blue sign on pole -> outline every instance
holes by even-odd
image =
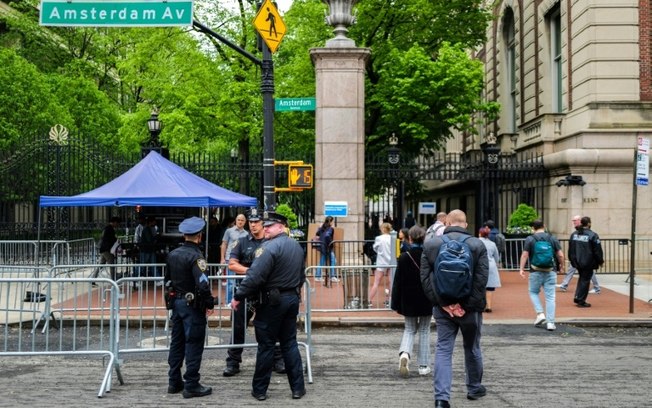
[[[324,212],[325,216],[340,217],[348,217],[348,203],[344,201],[325,201],[324,204]]]

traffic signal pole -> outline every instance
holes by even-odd
[[[263,57],[261,61],[252,54],[241,48],[224,37],[198,22],[194,20],[193,25],[197,30],[210,36],[215,38],[236,51],[257,65],[261,66],[261,91],[263,99],[263,192],[264,198],[263,209],[268,210],[276,207],[274,159],[275,155],[273,131],[274,109],[274,102],[273,98],[274,90],[274,80],[272,54],[266,43],[262,40],[262,49]]]

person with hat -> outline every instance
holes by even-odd
[[[306,394],[303,372],[303,365],[296,338],[297,332],[297,316],[299,312],[300,292],[305,280],[305,265],[303,249],[296,241],[288,236],[285,230],[287,219],[283,215],[273,212],[267,212],[263,223],[266,241],[255,253],[255,258],[237,289],[231,302],[231,308],[236,311],[244,300],[256,296],[260,298],[260,304],[256,308],[254,323],[256,337],[258,344],[255,372],[252,381],[252,396],[260,401],[266,399],[274,363],[274,349],[277,339],[280,343],[293,399],[300,399]]]
[[[258,209],[252,208],[247,215],[249,228],[249,234],[237,240],[231,249],[228,267],[232,271],[237,275],[244,275],[253,262],[255,252],[262,244],[265,239],[262,216]],[[241,307],[234,311],[232,315],[232,344],[243,344],[245,340],[245,335],[246,329],[255,311],[254,299],[249,299],[246,307]],[[227,352],[226,367],[223,371],[223,376],[228,377],[234,376],[240,372],[239,366],[242,361],[242,357],[243,347],[229,348]],[[280,347],[276,346],[274,354],[274,371],[281,374],[285,373],[285,369],[281,352]]]
[[[184,220],[179,226],[179,230],[184,236],[184,244],[168,253],[165,283],[168,308],[172,310],[170,347],[168,359],[169,369],[168,393],[173,394],[183,391],[183,398],[203,397],[212,394],[212,388],[200,385],[200,369],[204,347],[207,321],[206,316],[206,309],[213,309],[216,302],[212,295],[210,285],[206,275],[207,265],[199,246],[206,223],[202,218],[192,217]],[[185,358],[186,370],[182,381],[181,370]]]

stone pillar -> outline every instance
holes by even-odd
[[[347,218],[337,218],[337,226],[344,229],[344,240],[364,240],[365,194],[365,147],[364,122],[365,90],[364,86],[365,66],[370,54],[370,49],[351,47],[328,47],[311,49],[310,53],[316,72],[316,146],[314,178],[316,222],[324,222],[324,201],[347,201],[349,210]]]

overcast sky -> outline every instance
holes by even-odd
[[[292,0],[276,0],[277,6],[279,10],[283,13],[285,13],[289,8],[292,2]]]

